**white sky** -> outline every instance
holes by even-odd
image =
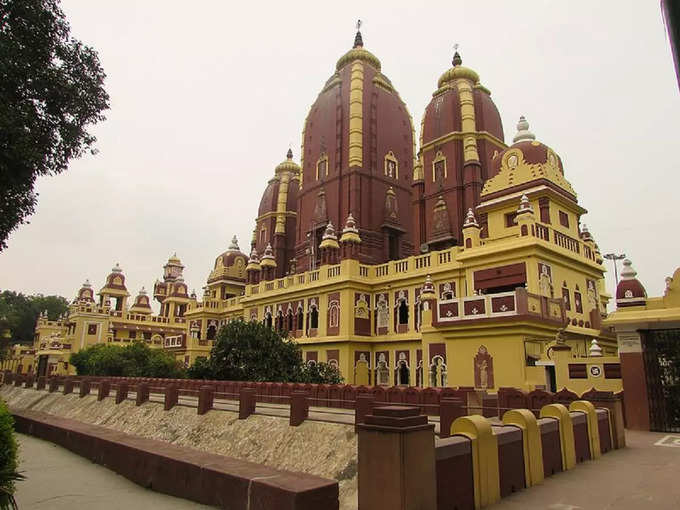
[[[120,262],[133,296],[143,284],[149,291],[168,257],[176,251],[185,265],[185,280],[200,293],[217,255],[226,249],[233,234],[237,234],[243,251],[247,251],[261,192],[291,143],[297,161],[304,118],[340,56],[353,45],[355,19],[360,16],[365,46],[381,60],[382,67],[408,105],[417,127],[441,73],[450,66],[454,43],[459,43],[464,65],[477,70],[502,114],[507,141],[511,141],[519,115],[526,115],[537,138],[552,147],[563,159],[566,175],[578,193],[580,203],[590,211],[583,219],[604,253],[615,251],[628,254],[651,296],[663,293],[664,279],[678,266],[678,136],[680,124],[680,96],[658,1],[553,1],[333,2],[133,1],[63,0],[63,8],[72,25],[72,35],[97,49],[108,77],[105,84],[112,101],[107,120],[94,129],[100,154],[74,161],[66,173],[38,181],[39,203],[34,217],[9,238],[9,248],[0,254],[0,288],[72,297],[86,277],[99,289],[114,263]]]

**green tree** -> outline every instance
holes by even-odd
[[[287,334],[283,334],[256,321],[246,322],[242,320],[237,320],[228,323],[220,329],[208,360],[199,360],[188,370],[189,376],[209,379],[272,382],[312,382],[325,383],[342,382],[338,372],[324,363],[320,364],[316,367],[309,367],[303,362],[301,348],[296,342],[288,338]]]
[[[109,97],[103,87],[105,76],[96,51],[71,37],[69,25],[59,5],[59,0],[0,0],[0,250],[5,248],[8,235],[33,212],[37,201],[34,185],[38,176],[58,174],[65,170],[71,160],[89,152],[94,154],[95,137],[86,130],[105,118],[101,113],[109,107]]]
[[[141,341],[136,341],[131,344],[124,346],[113,344],[96,344],[72,354],[69,362],[76,368],[78,375],[141,377],[170,378],[179,378],[184,377],[184,371],[172,353],[161,349],[153,349]]]
[[[15,482],[25,478],[17,472],[18,463],[17,456],[17,444],[14,432],[14,421],[5,403],[0,399],[0,509],[13,509],[17,508],[13,495],[15,490]]]
[[[59,316],[68,311],[68,302],[65,298],[60,296],[26,295],[12,291],[3,291],[0,295],[0,338],[1,340],[5,331],[9,331],[9,338],[5,339],[5,344],[26,343],[32,343],[37,319],[41,312],[47,311],[49,320],[56,320]]]

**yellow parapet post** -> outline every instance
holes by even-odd
[[[519,427],[522,431],[523,447],[525,471],[525,479],[527,487],[542,483],[544,479],[544,471],[541,436],[536,417],[532,412],[526,409],[514,409],[506,412],[503,416],[503,423],[506,425],[513,425]]]
[[[595,406],[591,402],[582,400],[580,401],[574,401],[570,404],[569,411],[579,411],[585,413],[587,418],[587,425],[589,440],[591,459],[596,459],[601,457],[601,449],[597,414]]]
[[[457,434],[467,436],[471,441],[473,466],[474,500],[476,509],[498,502],[500,498],[500,485],[498,451],[498,444],[490,423],[486,418],[478,415],[459,417],[451,426],[451,435]]]
[[[550,404],[543,407],[540,412],[540,418],[553,418],[558,419],[563,470],[568,470],[573,468],[576,464],[575,443],[572,420],[568,409],[562,404]]]

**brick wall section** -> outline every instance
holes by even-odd
[[[14,415],[17,431],[53,442],[108,468],[145,487],[171,495],[222,508],[260,510],[275,508],[283,510],[314,510],[318,509],[339,510],[338,482],[310,475],[288,472],[249,462],[221,456],[131,435],[97,426],[33,411],[15,411]]]

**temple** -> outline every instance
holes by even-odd
[[[299,165],[291,149],[273,171],[258,208],[248,254],[242,252],[236,239],[216,258],[200,301],[183,280],[181,261],[173,255],[164,266],[163,280],[155,281],[153,296],[160,304],[160,313],[154,314],[143,288],[131,303],[122,268],[115,266],[97,296],[87,281],[78,292],[67,316],[55,321],[39,319],[34,348],[19,356],[24,372],[29,366],[41,374],[73,372],[67,361],[71,353],[99,342],[127,343],[137,339],[172,352],[186,365],[208,355],[220,326],[231,320],[261,321],[292,336],[302,347],[305,361],[336,364],[347,383],[368,385],[461,386],[493,390],[502,387],[586,390],[596,384],[600,390],[621,389],[620,371],[601,369],[619,364],[615,334],[603,325],[610,296],[605,292],[603,260],[593,237],[581,220],[587,210],[579,203],[559,154],[532,134],[528,120],[521,116],[511,143],[505,141],[500,114],[478,72],[465,66],[458,51],[437,81],[422,120],[418,143],[410,113],[377,57],[365,48],[359,31],[352,47],[340,57],[304,120]]]

